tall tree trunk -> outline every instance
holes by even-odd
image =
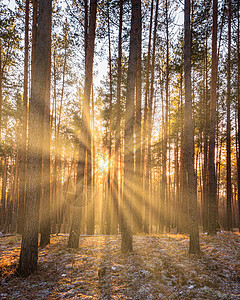
[[[239,36],[240,27],[239,10],[239,0],[238,2],[238,15],[237,36],[237,60],[238,66],[237,85],[237,94],[238,112],[238,162],[238,186],[238,223],[239,233],[240,231],[240,48],[239,41],[240,43]]]
[[[125,141],[124,148],[124,179],[123,196],[121,216],[121,236],[122,234],[121,251],[124,253],[129,252],[133,250],[132,243],[132,227],[131,220],[132,200],[134,203],[135,186],[133,181],[134,175],[134,146],[133,142],[134,138],[134,99],[136,80],[137,59],[137,55],[138,51],[137,47],[139,43],[137,42],[138,34],[138,26],[139,22],[138,19],[140,15],[139,10],[141,10],[141,0],[132,0],[132,11],[131,26],[130,41],[129,62],[127,76],[127,88],[126,103],[125,118],[124,141]]]
[[[148,234],[149,226],[149,204],[148,200],[147,195],[148,186],[146,186],[147,181],[146,174],[146,168],[147,164],[146,159],[146,144],[147,140],[148,112],[149,89],[149,78],[150,62],[151,48],[152,30],[153,8],[154,0],[152,0],[151,5],[150,21],[149,34],[148,51],[147,62],[146,79],[145,94],[144,113],[143,130],[143,134],[142,155],[142,165],[143,183],[144,199],[145,197],[144,204],[145,208],[144,225],[144,232]]]
[[[48,0],[39,0],[39,13],[36,44],[36,50],[34,62],[34,66],[32,88],[32,96],[29,111],[29,146],[28,169],[26,204],[24,228],[22,240],[20,258],[17,273],[25,276],[29,275],[37,270],[38,252],[38,239],[39,217],[39,207],[41,195],[42,156],[43,138],[43,128],[44,112],[47,84],[49,64],[49,48],[51,44],[51,24],[52,2]]]
[[[32,24],[32,45],[31,62],[31,85],[30,90],[31,90],[33,78],[34,64],[35,55],[36,49],[36,40],[37,30],[37,26],[38,10],[39,0],[33,0],[33,7]]]
[[[123,0],[120,0],[119,7],[120,5],[119,27],[118,53],[117,86],[117,93],[116,116],[116,125],[115,148],[115,162],[113,191],[113,204],[114,208],[113,217],[113,233],[117,234],[118,230],[118,216],[119,196],[119,192],[120,188],[119,183],[119,173],[120,167],[119,165],[120,151],[121,134],[120,133],[121,129],[120,125],[121,121],[121,81],[122,75],[121,77],[122,70],[121,66],[122,60],[122,29],[123,7]]]
[[[51,243],[50,242],[51,225],[50,218],[50,160],[50,141],[51,137],[50,118],[50,93],[51,71],[51,26],[48,27],[49,31],[50,39],[48,45],[45,46],[48,50],[47,56],[48,60],[48,67],[46,77],[47,81],[46,86],[45,102],[44,123],[44,137],[43,158],[43,162],[42,183],[42,191],[41,220],[40,229],[41,235],[40,246],[43,247]]]
[[[134,179],[136,191],[135,194],[136,200],[134,205],[135,205],[133,213],[133,219],[134,231],[138,232],[142,231],[142,213],[143,205],[142,207],[143,195],[142,185],[141,162],[141,113],[142,91],[142,78],[141,74],[142,68],[141,63],[142,33],[141,10],[142,9],[138,10],[139,15],[137,19],[139,23],[137,26],[138,30],[137,37],[137,59],[136,82],[136,108],[135,131],[135,137],[136,141],[135,146],[135,179]]]
[[[231,203],[232,199],[232,193],[231,174],[231,123],[230,114],[231,92],[231,77],[230,79],[231,73],[231,21],[231,0],[228,0],[228,48],[227,69],[227,230],[232,230],[232,207]]]
[[[148,205],[146,213],[148,213],[146,217],[149,221],[149,207],[151,202],[151,149],[151,145],[152,127],[153,109],[153,105],[154,83],[154,75],[155,59],[156,37],[157,29],[158,7],[159,0],[156,0],[156,7],[154,23],[153,44],[152,54],[151,73],[151,82],[149,99],[148,110],[148,117],[147,138],[147,142],[148,140],[147,149],[147,155],[146,176],[146,192]],[[144,232],[149,232],[149,228],[144,228],[147,230]]]
[[[200,251],[199,244],[198,218],[197,209],[197,183],[196,176],[194,168],[194,136],[192,114],[191,75],[191,42],[190,19],[190,0],[185,0],[184,11],[184,70],[185,92],[185,106],[184,129],[184,163],[186,167],[188,188],[187,195],[189,203],[190,227],[190,238],[189,253],[197,253]]]
[[[78,248],[79,243],[80,229],[80,209],[84,204],[84,172],[86,164],[87,166],[87,187],[91,189],[91,144],[90,121],[90,101],[92,81],[93,71],[94,46],[95,36],[96,21],[97,5],[97,0],[91,0],[90,9],[90,15],[89,32],[87,37],[85,63],[85,80],[83,100],[83,108],[81,128],[81,135],[79,143],[79,153],[77,171],[77,184],[75,201],[75,205],[73,213],[73,218],[68,243],[68,247],[74,248]],[[94,230],[94,224],[91,222],[93,217],[88,210],[89,223],[87,222],[87,234],[93,234]],[[91,203],[90,199],[86,199]],[[88,196],[90,194],[88,191]]]
[[[168,0],[166,0],[165,4],[166,24],[166,83],[165,87],[166,97],[165,116],[164,137],[164,147],[163,151],[164,151],[163,155],[164,159],[163,166],[163,177],[164,189],[163,193],[164,199],[165,223],[166,227],[170,226],[169,204],[170,198],[170,193],[168,192],[167,185],[167,165],[166,167],[167,159],[167,145],[169,137],[168,135],[169,119],[169,44],[168,13]],[[170,188],[170,183],[169,186]]]
[[[2,92],[3,76],[3,71],[2,54],[2,42],[0,37],[0,138],[1,138],[2,122]]]
[[[205,55],[205,87],[204,108],[204,119],[203,140],[204,155],[203,174],[203,192],[202,211],[203,231],[206,232],[208,231],[208,138],[207,129],[208,121],[207,123],[208,117],[208,57],[207,38],[208,34],[206,31],[206,43],[205,48],[206,46]]]
[[[90,126],[90,103],[92,82],[93,72],[94,45],[95,37],[96,20],[97,6],[97,0],[91,0],[90,10],[90,14],[89,31],[87,48],[86,63],[84,95],[84,99],[85,99],[87,103],[86,107],[87,125],[87,184],[88,191],[87,196],[87,203],[88,207],[87,214],[87,234],[92,235],[94,234],[94,222],[93,197],[91,188],[92,184],[92,154],[91,150],[92,136]]]
[[[107,186],[108,190],[107,195],[107,224],[106,233],[107,235],[111,234],[111,229],[112,201],[112,197],[111,176],[111,163],[110,165],[112,154],[112,100],[113,96],[112,87],[112,68],[111,47],[111,43],[110,22],[110,8],[108,3],[108,15],[107,17],[108,27],[109,57],[109,79],[110,91],[109,116],[109,135],[108,133],[109,138],[108,143],[109,143],[108,148],[108,169]]]
[[[208,233],[215,235],[217,232],[217,201],[216,192],[217,194],[216,186],[215,163],[215,149],[216,115],[216,105],[217,73],[218,64],[217,59],[217,20],[218,12],[217,8],[218,2],[217,0],[213,0],[213,18],[212,41],[212,60],[211,83],[211,87],[210,110],[210,120],[209,143],[209,164],[208,166],[209,180],[209,226]]]
[[[19,193],[18,214],[17,229],[18,233],[22,233],[24,225],[24,207],[25,201],[26,167],[26,152],[27,130],[27,117],[28,95],[28,75],[29,41],[29,0],[26,0],[25,15],[25,49],[24,56],[24,83],[23,100],[22,133],[20,148],[21,149],[20,156],[20,165],[19,188]]]

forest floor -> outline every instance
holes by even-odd
[[[240,233],[220,232],[215,238],[202,233],[200,237],[201,245],[201,255],[188,255],[188,236],[177,234],[147,235],[134,235],[134,252],[128,255],[124,255],[120,252],[121,236],[87,236],[81,237],[79,250],[74,250],[67,248],[68,235],[52,235],[50,245],[43,249],[39,249],[39,267],[38,272],[26,278],[20,278],[13,275],[19,258],[21,237],[14,235],[0,237],[0,299],[145,299],[240,299]]]

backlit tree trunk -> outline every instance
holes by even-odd
[[[116,116],[116,125],[115,148],[115,156],[114,173],[113,196],[113,233],[117,234],[118,230],[118,221],[119,193],[120,187],[119,182],[119,174],[120,166],[119,162],[120,154],[120,140],[121,136],[120,132],[121,128],[120,126],[121,122],[121,106],[120,108],[121,102],[121,81],[122,75],[121,77],[122,70],[121,66],[122,60],[122,28],[123,6],[123,0],[120,0],[119,7],[120,5],[119,27],[118,50],[118,66],[117,75],[118,73],[117,80],[117,93]]]
[[[25,192],[25,187],[26,179],[25,181],[26,171],[26,151],[27,129],[27,116],[28,94],[28,78],[29,44],[29,0],[26,0],[25,9],[25,34],[24,69],[24,83],[23,100],[22,133],[20,148],[21,149],[20,154],[20,166],[19,187],[18,214],[17,229],[18,233],[23,233],[24,214]]]
[[[232,230],[232,207],[231,203],[232,199],[232,193],[231,174],[231,123],[230,114],[231,92],[231,77],[230,79],[231,73],[230,67],[231,65],[231,0],[228,0],[228,48],[227,69],[227,230]]]
[[[211,87],[210,110],[210,120],[209,143],[209,163],[208,167],[209,179],[209,224],[208,234],[216,234],[217,230],[217,208],[216,187],[215,164],[215,142],[216,120],[216,100],[217,78],[217,69],[218,65],[217,60],[217,17],[218,13],[217,8],[217,0],[213,0],[213,18],[212,41],[212,62],[211,83]]]
[[[81,128],[81,134],[79,144],[79,153],[77,171],[77,184],[75,201],[75,205],[73,213],[73,217],[71,229],[68,243],[68,247],[74,248],[78,248],[79,243],[80,229],[80,211],[84,204],[84,173],[86,163],[87,165],[87,188],[91,188],[91,143],[90,120],[90,101],[92,81],[93,68],[94,48],[95,34],[96,22],[97,4],[97,0],[91,0],[90,9],[90,15],[89,32],[87,38],[86,48],[85,67],[85,80],[83,100],[83,108]],[[94,231],[92,211],[88,210],[87,234],[93,234]],[[89,205],[91,201],[87,199],[89,203],[87,204]],[[90,193],[88,191],[88,198]]]
[[[197,253],[200,251],[199,244],[198,218],[197,209],[197,185],[196,176],[194,168],[194,134],[193,130],[192,109],[191,72],[191,43],[190,20],[190,0],[185,0],[184,13],[184,71],[185,93],[185,105],[184,128],[184,151],[183,149],[184,163],[186,168],[188,189],[187,190],[187,197],[189,202],[190,228],[190,238],[189,253]]]
[[[237,37],[237,56],[238,54],[237,60],[238,66],[237,85],[237,94],[238,112],[238,162],[237,160],[238,164],[238,221],[239,233],[240,231],[240,50],[239,41],[240,43],[239,36],[239,30],[240,25],[239,14],[239,0],[238,2],[238,18]]]
[[[133,179],[134,177],[134,142],[133,144],[134,136],[134,100],[136,80],[137,58],[138,49],[137,48],[138,27],[139,21],[137,20],[140,14],[138,10],[141,10],[141,0],[132,0],[132,13],[131,26],[130,41],[129,62],[127,76],[127,88],[126,103],[125,118],[124,141],[125,141],[124,148],[124,175],[123,200],[121,214],[121,236],[122,234],[121,251],[125,253],[133,250],[132,241],[132,231],[131,216],[132,204],[134,197],[135,192],[135,187]]]
[[[29,111],[29,145],[28,168],[26,202],[25,218],[19,263],[17,270],[18,274],[26,276],[29,275],[37,270],[38,252],[39,211],[39,207],[41,195],[42,158],[43,138],[43,125],[46,91],[48,84],[47,84],[49,65],[49,48],[51,44],[51,22],[52,2],[48,0],[39,0],[39,13],[37,33],[36,44],[36,51],[34,61],[34,66],[32,86],[32,94]]]
[[[153,10],[153,6],[154,0],[152,0],[151,5],[150,22],[149,31],[148,52],[147,61],[146,80],[145,93],[144,114],[143,129],[143,133],[142,154],[142,164],[143,184],[144,204],[145,208],[144,225],[144,232],[148,234],[149,226],[149,202],[147,197],[147,193],[148,187],[146,173],[146,167],[147,163],[146,156],[147,151],[146,150],[147,139],[148,113],[149,90],[149,78],[150,62],[151,48],[152,28]]]

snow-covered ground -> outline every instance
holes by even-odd
[[[39,250],[39,271],[27,278],[14,277],[12,273],[16,266],[20,250],[20,236],[0,236],[0,299],[145,299],[240,299],[240,233],[220,232],[215,238],[201,233],[200,239],[201,243],[201,255],[188,255],[188,236],[177,234],[147,235],[134,235],[134,252],[128,255],[123,255],[120,251],[121,236],[107,236],[81,237],[79,250],[71,250],[66,247],[68,238],[66,235],[52,236],[51,244],[44,249]]]

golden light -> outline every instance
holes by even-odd
[[[108,172],[108,159],[107,155],[106,157],[102,157],[102,155],[99,159],[97,165],[98,163],[98,168],[101,173],[105,173]]]

